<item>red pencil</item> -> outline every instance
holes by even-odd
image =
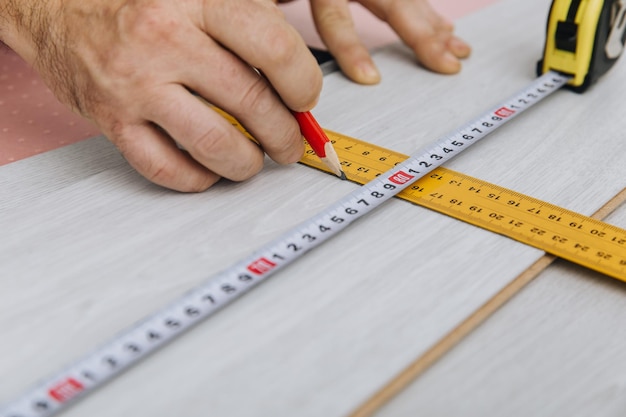
[[[339,159],[335,150],[326,134],[317,122],[311,113],[307,112],[292,112],[300,127],[302,135],[316,154],[332,172],[342,179],[346,179],[346,176],[341,167]]]

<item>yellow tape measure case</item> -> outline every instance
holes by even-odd
[[[538,63],[536,72],[540,75],[550,70],[569,75],[573,77],[566,87],[580,93],[584,92],[612,67],[622,54],[626,37],[626,0],[553,0],[548,18],[543,58]]]

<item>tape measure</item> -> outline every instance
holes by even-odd
[[[626,0],[553,0],[548,18],[543,58],[537,63],[537,73],[542,74],[550,70],[573,76],[566,88],[580,93],[584,92],[613,66],[622,54],[626,37]]]
[[[246,258],[209,278],[206,282],[164,308],[117,335],[109,342],[47,379],[37,384],[19,398],[0,409],[0,417],[48,417],[60,412],[74,401],[98,388],[167,343],[250,290],[281,269],[340,232],[353,222],[397,195],[455,216],[499,233],[515,235],[517,239],[534,245],[539,241],[555,248],[547,251],[566,258],[572,253],[579,263],[597,269],[598,264],[608,274],[624,280],[624,248],[626,238],[623,231],[556,207],[439,167],[504,124],[516,117],[575,78],[572,74],[558,73],[548,67],[541,70],[542,75],[521,91],[464,126],[405,159],[402,155],[339,135],[331,134],[344,161],[344,169],[351,180],[367,183],[355,191]],[[379,157],[373,165],[371,155]],[[384,172],[386,163],[392,168]]]

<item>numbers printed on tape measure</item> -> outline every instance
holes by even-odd
[[[570,78],[556,73],[547,73],[537,79],[528,87],[485,114],[413,155],[404,161],[394,161],[390,150],[378,157],[378,162],[388,164],[379,173],[369,164],[372,150],[383,149],[369,145],[370,149],[360,149],[345,159],[344,163],[355,165],[357,174],[366,179],[373,175],[373,179],[319,214],[301,224],[245,259],[208,279],[206,283],[188,293],[180,299],[118,335],[110,342],[46,381],[38,385],[0,411],[0,417],[45,417],[57,413],[74,400],[90,392],[180,334],[249,290],[283,267],[289,264],[342,230],[354,221],[401,192],[414,191],[431,196],[431,201],[447,201],[447,206],[464,208],[468,205],[468,201],[450,202],[457,199],[439,189],[429,191],[427,185],[414,182],[425,175],[427,180],[445,182],[441,173],[434,170],[447,161],[564,85]],[[468,206],[469,215],[476,217],[492,209],[483,202]],[[350,165],[344,165],[344,169],[349,170]],[[356,146],[346,151],[356,150]]]

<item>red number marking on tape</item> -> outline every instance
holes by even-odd
[[[84,386],[79,382],[72,378],[68,378],[68,379],[59,383],[53,387],[49,391],[49,395],[56,400],[62,403],[67,401],[71,399],[77,395],[84,390]]]
[[[261,275],[273,269],[276,265],[275,263],[265,258],[261,258],[251,263],[247,268],[248,270],[258,275]]]
[[[395,173],[388,179],[393,183],[401,185],[406,183],[415,177],[402,171],[399,171]]]
[[[511,109],[509,109],[505,107],[501,107],[501,108],[495,111],[495,114],[500,117],[508,117],[515,113],[515,111]]]

